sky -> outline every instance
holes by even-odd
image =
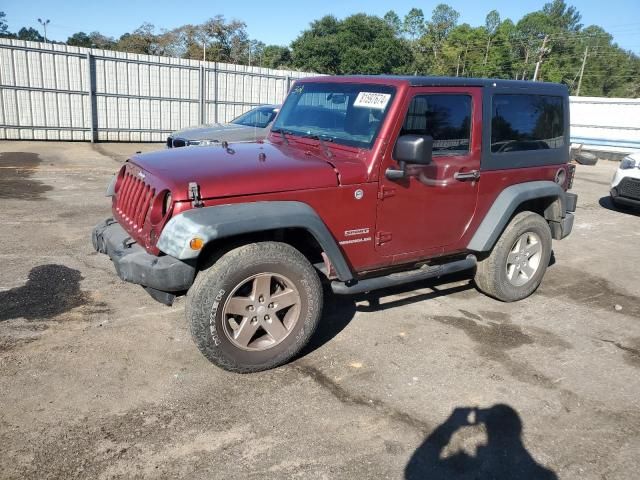
[[[36,18],[49,19],[48,36],[55,40],[66,40],[72,33],[98,31],[109,36],[117,37],[138,27],[144,22],[149,22],[159,28],[170,29],[189,23],[197,24],[220,13],[228,19],[239,19],[246,23],[249,36],[269,44],[287,45],[314,20],[328,14],[342,18],[354,13],[362,12],[383,16],[391,7],[402,17],[413,7],[421,8],[427,18],[439,0],[427,3],[414,0],[396,0],[392,2],[380,0],[323,0],[319,2],[309,2],[285,0],[267,1],[243,0],[222,2],[210,0],[185,0],[181,2],[164,0],[3,0],[0,4],[0,11],[5,11],[10,31],[16,31],[23,26],[32,26],[41,30]],[[568,0],[568,5],[574,5],[581,12],[583,25],[597,24],[613,35],[615,41],[623,48],[640,54],[640,1],[636,0]],[[476,0],[444,1],[461,13],[460,23],[468,23],[474,26],[482,25],[489,10],[497,9],[503,19],[508,18],[516,21],[528,12],[540,9],[545,2],[530,0],[503,0],[484,3]]]

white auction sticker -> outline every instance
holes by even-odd
[[[391,96],[392,95],[384,93],[366,92],[360,92],[356,98],[353,105],[355,107],[362,107],[380,109],[382,110],[386,108],[388,102]]]

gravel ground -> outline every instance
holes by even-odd
[[[129,152],[162,148],[158,145],[92,145],[80,143],[0,142],[0,415],[0,478],[188,478],[197,479],[306,478],[402,478],[411,479],[498,478],[633,479],[640,469],[640,283],[638,279],[640,219],[635,213],[614,211],[605,195],[616,164],[604,161],[593,167],[578,167],[574,191],[580,195],[574,233],[566,240],[554,243],[555,260],[537,294],[516,304],[503,304],[479,294],[465,276],[423,283],[354,298],[329,297],[321,331],[305,355],[289,365],[264,373],[240,376],[216,369],[201,356],[189,338],[181,299],[172,308],[156,303],[141,288],[119,281],[108,258],[91,251],[90,229],[109,214],[109,201],[102,195],[109,178]]]

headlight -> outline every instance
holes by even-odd
[[[639,161],[634,159],[629,156],[627,156],[621,161],[620,166],[621,169],[626,169],[639,168],[640,166],[640,165]]]
[[[172,197],[170,192],[167,192],[164,198],[162,209],[162,217],[164,218],[166,215],[170,210],[172,203]]]

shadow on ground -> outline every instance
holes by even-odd
[[[484,479],[507,480],[515,479],[524,480],[554,480],[558,478],[556,474],[538,463],[527,450],[522,441],[522,422],[517,412],[510,405],[498,404],[486,409],[481,409],[470,407],[461,407],[454,409],[450,416],[429,435],[413,454],[405,468],[405,480],[441,480]],[[476,454],[472,455],[461,449],[460,443],[465,443],[465,431],[467,440],[470,432],[472,438],[483,432],[487,442],[477,446]],[[458,442],[453,436],[458,432],[458,437]]]
[[[324,292],[324,313],[316,331],[310,342],[302,352],[300,356],[304,356],[319,348],[330,341],[342,331],[351,321],[357,312],[381,311],[436,298],[445,295],[463,292],[474,289],[473,283],[469,280],[469,272],[465,272],[436,279],[431,279],[357,295],[334,295],[329,285],[325,285]],[[382,304],[381,299],[389,296],[400,296],[401,298],[391,300]],[[425,293],[416,293],[414,290],[428,288],[432,291]],[[361,305],[364,300],[369,305]],[[460,285],[462,280],[467,281]],[[458,282],[453,285],[448,285],[454,282]]]
[[[640,209],[635,209],[632,207],[627,207],[623,206],[619,207],[615,206],[610,196],[604,196],[599,199],[599,205],[605,209],[617,212],[634,216],[640,216]]]
[[[24,318],[28,320],[43,320],[53,318],[74,308],[93,303],[89,295],[80,289],[80,282],[83,278],[80,271],[61,265],[53,264],[36,266],[30,272],[26,284],[0,293],[0,322],[16,318]]]

